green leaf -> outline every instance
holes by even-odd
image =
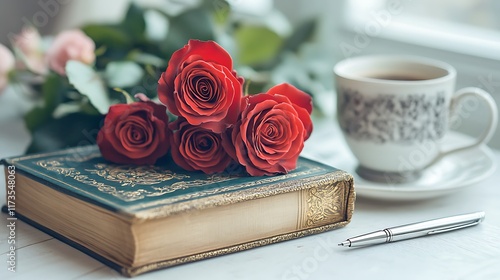
[[[83,95],[87,96],[91,104],[102,114],[106,114],[111,103],[107,90],[100,76],[96,73],[92,67],[78,61],[71,60],[66,63],[66,73],[70,83]]]
[[[49,119],[50,119],[51,114],[46,108],[40,107],[35,107],[24,116],[24,120],[27,128],[31,131],[38,127]]]
[[[96,57],[103,55],[104,55],[107,50],[107,47],[103,45],[96,49],[94,53],[95,53]]]
[[[235,31],[235,36],[239,51],[238,60],[241,64],[256,65],[264,63],[274,58],[277,54],[283,42],[282,38],[277,34],[268,28],[260,26],[242,26]]]
[[[55,151],[70,147],[96,144],[96,139],[103,117],[102,115],[89,115],[82,113],[72,113],[74,114],[69,114],[59,119],[51,119],[35,129],[32,133],[32,142],[26,153],[29,153]]]
[[[114,88],[115,91],[122,93],[126,100],[126,103],[129,104],[133,103],[135,102],[133,98],[132,98],[128,92],[120,88]]]
[[[214,19],[215,24],[223,26],[225,24],[226,24],[231,14],[231,5],[226,1],[215,0],[213,1],[205,1],[205,9],[213,10],[211,11]]]
[[[283,46],[284,49],[287,50],[293,51],[297,51],[300,46],[300,45],[309,40],[310,40],[313,35],[317,25],[317,21],[315,19],[311,19],[311,20],[306,21],[297,27],[294,32],[291,36],[287,38]]]
[[[51,117],[52,113],[61,101],[66,90],[64,82],[61,77],[55,74],[50,74],[46,79],[43,85],[41,90],[43,99],[43,103],[41,107],[36,107],[34,108],[24,116],[24,118],[27,128],[31,131],[45,122],[47,122]]]
[[[110,62],[106,67],[105,73],[105,77],[110,87],[115,87],[122,88],[131,87],[137,85],[141,80],[144,74],[144,70],[136,63],[129,61],[120,61],[118,62]]]
[[[144,11],[138,6],[134,3],[131,3],[129,7],[122,23],[123,28],[130,34],[135,38],[140,40],[144,37],[144,33],[146,29],[146,24],[144,16]]]
[[[128,59],[142,64],[155,66],[156,67],[163,67],[167,65],[166,61],[165,60],[154,55],[153,54],[145,53],[138,51],[132,51],[128,54],[127,59]]]
[[[110,48],[125,49],[130,49],[131,45],[132,45],[131,40],[127,33],[116,26],[110,25],[102,25],[93,24],[82,27],[82,29],[96,44],[98,48],[105,46],[109,49]]]
[[[168,18],[165,14],[159,12],[159,11],[152,9],[144,11],[144,19],[146,24],[146,28],[144,34],[145,38],[150,41],[157,42],[165,40],[167,34],[168,28],[169,23]]]
[[[65,103],[62,103],[58,105],[52,113],[52,117],[55,119],[58,119],[63,117],[69,114],[74,113],[80,112],[82,108],[82,106],[81,102],[69,102]]]
[[[170,24],[166,40],[162,48],[168,53],[172,53],[178,49],[182,48],[190,39],[209,40],[214,40],[213,25],[211,21],[210,15],[208,10],[199,7],[197,8],[188,10],[180,15],[170,18]]]

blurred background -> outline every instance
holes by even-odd
[[[335,98],[332,68],[340,60],[354,56],[373,54],[408,54],[430,57],[450,63],[458,70],[457,88],[475,86],[486,89],[500,105],[500,2],[491,0],[444,0],[440,1],[382,0],[345,0],[339,1],[317,0],[187,0],[144,0],[138,1],[116,0],[1,0],[0,5],[0,43],[9,47],[16,35],[27,25],[37,28],[47,45],[60,31],[77,28],[81,29],[95,41],[98,54],[94,70],[98,73],[109,73],[109,61],[128,61],[127,67],[118,69],[131,77],[138,75],[136,83],[112,80],[109,75],[103,78],[104,88],[112,102],[121,98],[111,90],[114,84],[132,93],[145,92],[151,99],[155,97],[156,83],[172,52],[183,45],[191,38],[216,40],[232,54],[237,72],[250,82],[249,93],[257,93],[276,83],[289,82],[313,95],[316,109],[315,118],[335,118]],[[102,117],[91,96],[74,97],[70,95],[58,96],[54,102],[43,97],[44,81],[37,85],[36,79],[19,75],[16,81],[31,81],[30,87],[10,85],[0,97],[0,144],[4,150],[7,145],[16,145],[18,150],[38,151],[55,149],[90,142],[96,135],[96,127],[88,123],[98,124]],[[459,123],[452,128],[471,135],[479,134],[484,127],[481,121],[486,113],[482,104],[472,100],[464,105]],[[500,148],[500,129],[489,143],[491,147]],[[63,83],[60,92],[68,92],[75,89]]]

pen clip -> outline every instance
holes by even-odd
[[[430,231],[427,234],[429,235],[447,232],[472,226],[479,224],[482,220],[483,219],[479,219],[474,221],[462,224],[454,225],[449,227],[443,228],[438,229]]]

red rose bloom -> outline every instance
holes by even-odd
[[[97,137],[97,141],[101,154],[105,159],[118,164],[134,164],[138,165],[147,164],[154,164],[157,159],[165,155],[170,147],[171,132],[168,128],[168,119],[165,106],[154,103],[150,101],[144,102],[137,102],[129,104],[117,104],[110,107],[103,126],[99,132]]]
[[[304,146],[304,142],[310,135],[312,131],[312,122],[310,116],[312,109],[312,100],[310,96],[288,84],[282,84],[272,88],[266,93],[244,97],[242,101],[242,108],[241,119],[233,128],[230,141],[225,140],[224,145],[232,157],[245,167],[247,172],[252,176],[273,175],[286,173],[296,168],[298,157]]]
[[[303,124],[304,125],[306,134],[305,135],[304,140],[307,140],[312,132],[313,127],[311,118],[310,118],[313,108],[312,97],[306,93],[287,83],[283,83],[273,87],[268,90],[267,94],[272,95],[282,95],[287,97],[290,101],[297,112],[298,116]]]
[[[198,170],[208,174],[223,172],[232,160],[222,146],[222,139],[221,135],[203,127],[190,125],[185,119],[179,119],[171,124],[172,129],[176,130],[173,135],[172,142],[172,157],[175,163],[184,169],[189,171]]]
[[[223,48],[213,41],[204,42],[197,40],[190,40],[187,45],[173,53],[166,70],[159,79],[158,94],[160,101],[165,104],[170,112],[185,119],[192,125],[200,125],[215,132],[221,132],[231,125],[235,123],[240,112],[240,100],[242,93],[243,78],[237,76],[233,69],[231,56]]]

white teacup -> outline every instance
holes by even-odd
[[[426,58],[411,56],[385,55],[387,56],[365,56],[352,58],[341,61],[334,68],[337,92],[337,110],[339,124],[349,147],[359,162],[357,173],[367,179],[384,182],[401,182],[410,181],[419,177],[421,171],[433,164],[446,155],[475,147],[489,140],[495,130],[498,116],[496,104],[488,93],[478,88],[470,87],[454,92],[456,71],[450,64]],[[442,151],[439,144],[449,129],[450,112],[467,96],[476,96],[486,104],[490,112],[488,119],[484,120],[487,128],[473,143],[448,151]]]

